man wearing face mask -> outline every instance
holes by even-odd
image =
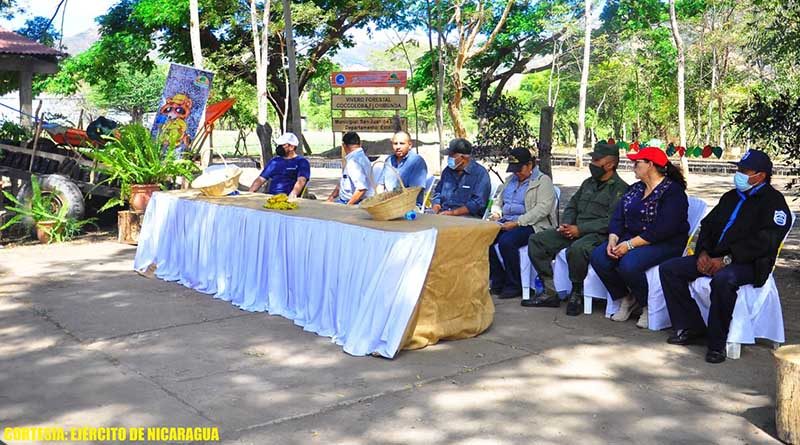
[[[529,305],[535,307],[559,307],[560,303],[553,281],[553,272],[551,263],[560,250],[568,247],[567,260],[572,290],[568,300],[566,315],[575,316],[582,312],[583,300],[583,282],[587,273],[590,255],[594,248],[607,239],[609,220],[619,199],[629,186],[616,174],[619,161],[619,148],[614,144],[601,141],[595,145],[589,169],[591,176],[583,182],[578,190],[571,198],[561,218],[562,223],[555,229],[547,230],[531,235],[528,245],[528,253],[532,263],[544,283],[544,291],[535,296]]]
[[[763,286],[774,266],[779,247],[790,227],[792,216],[782,194],[771,186],[772,162],[764,151],[748,150],[737,164],[738,170],[734,176],[735,189],[726,192],[718,203],[702,221],[694,255],[672,259],[661,264],[659,268],[662,286],[672,325],[676,332],[666,340],[669,344],[689,345],[707,335],[706,362],[719,363],[726,359],[725,346],[739,287],[748,283],[758,287]],[[688,284],[701,276],[712,277],[707,327],[696,303],[691,297]]]
[[[286,194],[290,197],[300,196],[310,176],[310,165],[308,160],[296,154],[296,149],[299,144],[298,138],[292,133],[283,133],[276,142],[277,146],[275,152],[276,156],[271,159],[258,177],[253,182],[249,189],[250,193],[259,190],[266,181],[271,179],[268,191],[269,194]]]
[[[528,244],[528,239],[534,232],[553,228],[557,221],[557,213],[555,191],[551,178],[541,173],[536,165],[536,160],[526,148],[517,148],[512,150],[508,159],[507,172],[512,173],[497,192],[498,199],[493,207],[491,218],[499,223],[502,229],[489,250],[491,291],[500,298],[514,298],[521,296],[522,288],[520,278],[519,249]]]
[[[458,138],[451,141],[448,147],[448,165],[441,174],[441,178],[435,189],[431,209],[434,213],[444,215],[482,217],[488,203],[491,185],[487,170],[471,158],[472,146],[466,139]]]
[[[395,133],[392,138],[392,146],[394,154],[388,157],[385,165],[376,181],[376,192],[381,193],[387,190],[391,191],[400,187],[398,178],[394,172],[390,172],[389,165],[398,171],[405,187],[425,187],[427,176],[427,167],[424,159],[416,153],[412,151],[413,146],[410,135],[406,132],[401,130]],[[424,189],[417,198],[418,204],[420,204],[423,197]]]

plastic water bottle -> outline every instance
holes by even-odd
[[[404,215],[404,219],[407,220],[413,221],[414,220],[417,218],[417,214],[414,210],[410,210]]]
[[[535,290],[537,294],[544,292],[544,284],[540,277],[538,275],[535,277],[534,284]]]

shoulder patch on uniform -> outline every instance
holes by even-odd
[[[774,212],[773,220],[775,224],[781,226],[785,226],[787,221],[787,213],[782,210],[778,210]]]

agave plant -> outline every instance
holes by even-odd
[[[32,194],[29,202],[23,202],[7,191],[3,191],[3,195],[13,205],[7,205],[5,209],[14,212],[14,216],[0,228],[0,232],[15,224],[24,224],[26,219],[30,219],[47,234],[50,242],[62,242],[74,238],[87,225],[95,225],[96,218],[84,219],[80,220],[67,216],[68,207],[59,205],[53,194],[43,194],[37,178],[32,175],[31,180]]]
[[[199,170],[197,166],[189,160],[179,158],[175,151],[174,147],[169,147],[165,150],[152,138],[149,131],[140,124],[132,124],[121,127],[116,137],[108,137],[110,142],[103,147],[94,151],[90,156],[103,165],[102,169],[109,176],[104,182],[119,181],[121,189],[120,197],[109,200],[103,207],[101,211],[114,206],[123,205],[130,196],[132,185],[143,184],[159,184],[163,188],[166,183],[178,176],[182,176],[191,181]]]

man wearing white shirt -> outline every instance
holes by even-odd
[[[339,184],[334,190],[328,198],[328,202],[335,202],[350,205],[355,205],[365,198],[374,195],[374,181],[372,177],[372,172],[371,163],[361,147],[361,140],[357,133],[353,132],[346,132],[342,139],[342,146],[346,154],[345,160],[345,164]]]

